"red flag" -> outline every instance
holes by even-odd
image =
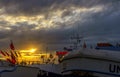
[[[12,59],[12,63],[15,64],[16,62],[16,60],[14,59]]]
[[[5,52],[7,56],[10,56],[8,52]]]
[[[14,46],[12,41],[11,40],[10,48],[13,50],[15,50]]]
[[[6,54],[2,51],[0,49],[0,53],[4,56],[6,56]]]
[[[13,64],[15,64],[16,61],[11,59],[7,59],[7,61]]]
[[[16,58],[14,54],[13,54],[11,50],[11,60],[15,62],[16,62]]]
[[[56,55],[62,55],[63,56],[67,54],[69,52],[67,51],[58,51],[57,50]]]

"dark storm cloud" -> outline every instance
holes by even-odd
[[[89,0],[91,1],[87,0],[0,0],[0,6],[5,8],[6,9],[6,13],[11,14],[21,14],[30,15],[43,14],[47,14],[49,12],[57,10],[61,10],[65,9],[69,10],[71,6],[72,7],[84,8],[88,8],[93,7],[100,5],[104,5],[102,6],[116,2],[117,4],[117,0]]]
[[[81,21],[79,20],[73,23],[68,25],[65,23],[56,22],[57,25],[60,25],[60,27],[56,29],[52,28],[53,29],[44,29],[44,28],[40,30],[31,30],[38,25],[31,24],[33,25],[30,25],[26,22],[17,23],[13,26],[11,28],[13,29],[9,31],[1,31],[0,39],[5,39],[4,42],[7,42],[5,41],[11,39],[15,40],[16,44],[25,46],[25,44],[29,44],[28,42],[37,44],[38,45],[42,43],[43,44],[64,44],[60,46],[63,47],[64,47],[65,43],[66,45],[68,40],[74,33],[78,32],[81,36],[83,35],[85,40],[92,42],[93,41],[105,40],[108,41],[112,39],[113,41],[115,40],[120,41],[119,39],[115,39],[118,38],[120,38],[119,33],[120,33],[119,28],[120,30],[120,21],[119,23],[120,17],[120,1],[118,0],[0,0],[0,7],[4,8],[5,9],[5,13],[11,15],[20,15],[18,14],[27,15],[37,15],[42,14],[48,17],[47,14],[48,16],[50,12],[56,12],[54,11],[59,10],[63,11],[62,16],[63,17],[67,16],[71,16],[73,15],[72,12],[74,9],[69,8],[71,7],[80,8],[85,8],[90,9],[90,8],[99,6],[102,7],[102,11],[98,12],[93,11],[87,12],[82,12],[79,16],[83,17],[82,21],[85,21],[81,23]],[[72,25],[73,27],[67,29],[66,26],[70,26]],[[0,24],[4,24],[8,22],[0,22]]]

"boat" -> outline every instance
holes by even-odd
[[[74,51],[66,55],[63,59],[61,63],[62,67],[62,73],[69,77],[82,77],[80,76],[88,77],[92,77],[90,76],[95,77],[120,77],[120,56],[119,58],[120,52],[111,51],[111,52],[107,50],[99,50],[93,49],[83,48],[81,49],[76,50],[78,51]]]
[[[54,77],[120,77],[120,57],[119,59],[120,52],[116,52],[113,50],[96,49],[92,49],[86,48],[86,46],[84,42],[83,48],[78,48],[77,46],[69,52],[57,52],[57,54],[63,54],[65,55],[59,58],[61,58],[58,64],[54,64],[53,62],[40,64],[35,64],[24,66],[16,66],[8,68],[6,73],[6,69],[2,70],[0,73],[1,77],[8,77],[8,75],[14,77],[20,77],[20,75],[24,75],[21,77],[33,77],[34,74],[34,77],[47,77],[45,76]],[[25,75],[28,73],[30,73],[29,75]],[[24,70],[20,72],[19,70]],[[65,47],[64,49],[66,49]]]
[[[39,68],[39,75],[38,73],[37,77],[63,77],[62,73],[61,72],[61,68],[60,64],[38,64],[36,65],[31,65],[31,67],[35,67]]]
[[[2,57],[0,57],[0,77],[37,77],[39,73],[39,69],[40,68],[27,66],[21,65],[16,64],[18,63],[18,57],[19,57],[16,53],[13,43],[11,41],[10,48],[12,50],[8,51],[5,51],[7,52],[0,50],[0,55],[2,55]]]
[[[39,75],[36,77],[47,77],[45,76],[54,77],[120,77],[120,56],[119,58],[120,52],[111,51],[105,50],[100,50],[85,48],[81,48],[77,50],[75,50],[65,55],[59,64],[37,64],[31,65],[31,67],[35,67],[39,68]]]
[[[77,44],[74,49],[66,54],[66,52],[59,52],[56,54],[65,54],[59,62],[61,63],[57,64],[52,64],[36,65],[36,66],[34,65],[33,67],[39,67],[42,72],[43,72],[43,70],[45,75],[42,74],[44,73],[39,74],[39,76],[38,77],[50,76],[51,77],[120,77],[120,56],[119,58],[120,52],[116,52],[116,50],[100,49],[91,49],[87,48],[85,42],[82,48],[78,48]],[[61,59],[61,56],[60,57]]]
[[[59,75],[60,73],[62,77],[119,77],[120,75],[120,57],[119,59],[120,52],[115,52],[119,50],[116,50],[115,48],[111,50],[109,48],[103,49],[92,49],[86,48],[86,46],[84,42],[83,48],[76,48],[75,50],[68,52],[64,51],[62,52],[58,52],[56,53],[61,55],[65,54],[65,55],[62,59],[58,65],[59,67],[60,68],[56,67],[55,67],[54,63],[51,68],[54,67],[54,71],[53,72],[50,68],[50,70],[42,69],[47,71],[51,72],[50,71],[55,73],[55,68],[57,72],[58,68],[59,70]],[[110,44],[109,46],[111,46]]]
[[[113,45],[109,43],[97,43],[97,45],[95,49],[105,50],[116,51],[120,51],[120,44],[118,43],[115,45]]]
[[[13,65],[6,61],[2,61],[1,59],[0,64],[0,77],[37,77],[37,76],[39,73],[39,68],[35,67],[22,66],[18,65]]]

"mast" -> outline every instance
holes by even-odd
[[[73,49],[77,49],[79,46],[81,42],[81,39],[84,37],[80,36],[79,35],[78,33],[76,34],[72,37],[71,36],[71,40],[75,41],[73,43]]]

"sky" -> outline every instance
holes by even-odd
[[[0,49],[9,49],[10,40],[12,40],[16,49],[23,49],[36,48],[40,50],[48,48],[50,50],[57,50],[69,45],[71,40],[70,39],[71,37],[76,35],[77,34],[82,37],[82,41],[83,40],[88,44],[94,45],[98,42],[103,42],[120,43],[120,15],[120,0],[0,0]]]

